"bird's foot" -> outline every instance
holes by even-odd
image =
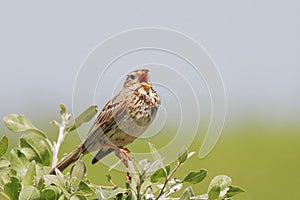
[[[127,167],[125,168],[128,168],[128,161],[131,161],[132,159],[130,155],[129,156],[130,150],[127,148],[117,148],[116,150],[115,148],[115,153],[117,157],[121,160],[122,160],[123,164]]]

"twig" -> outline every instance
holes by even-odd
[[[66,125],[68,124],[69,120],[71,115],[69,114],[64,114],[66,115],[62,115],[62,122],[59,124],[58,122],[54,121],[51,122],[55,124],[59,127],[59,132],[57,142],[54,142],[53,145],[53,152],[52,167],[55,167],[57,165],[58,161],[58,155],[60,147],[67,133],[68,132],[65,132]]]
[[[145,171],[143,171],[142,174],[139,175],[139,179],[137,180],[140,182],[138,182],[136,187],[137,191],[137,199],[140,200],[141,198],[141,192],[142,184],[144,183],[144,179]]]
[[[155,200],[157,200],[164,194],[164,190],[167,184],[171,178],[177,170],[181,165],[183,163],[178,162],[178,163],[168,176],[166,178],[162,188],[159,194],[156,198]]]

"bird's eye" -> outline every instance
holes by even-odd
[[[135,75],[130,75],[129,78],[131,79],[135,79]]]

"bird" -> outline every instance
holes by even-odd
[[[129,73],[128,73],[122,89],[106,104],[98,116],[88,133],[86,138],[70,153],[57,164],[49,173],[51,174],[55,174],[55,169],[63,170],[83,156],[91,152],[98,151],[92,160],[92,164],[96,163],[104,157],[114,151],[116,155],[128,168],[128,160],[132,159],[129,154],[130,150],[124,147],[131,143],[141,135],[150,125],[153,121],[157,113],[160,103],[161,105],[160,97],[157,92],[153,89],[152,85],[149,79],[149,69],[138,69]]]

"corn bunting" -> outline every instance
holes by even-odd
[[[62,171],[82,156],[89,152],[98,151],[92,161],[92,165],[115,150],[116,156],[123,161],[123,162],[127,167],[127,161],[132,159],[131,158],[128,153],[128,149],[123,147],[131,143],[147,129],[156,115],[160,102],[160,97],[153,88],[149,80],[148,71],[148,69],[136,70],[128,74],[123,87],[121,91],[106,104],[94,123],[87,136],[79,146],[68,155],[51,170],[49,174],[54,174],[56,168]]]

